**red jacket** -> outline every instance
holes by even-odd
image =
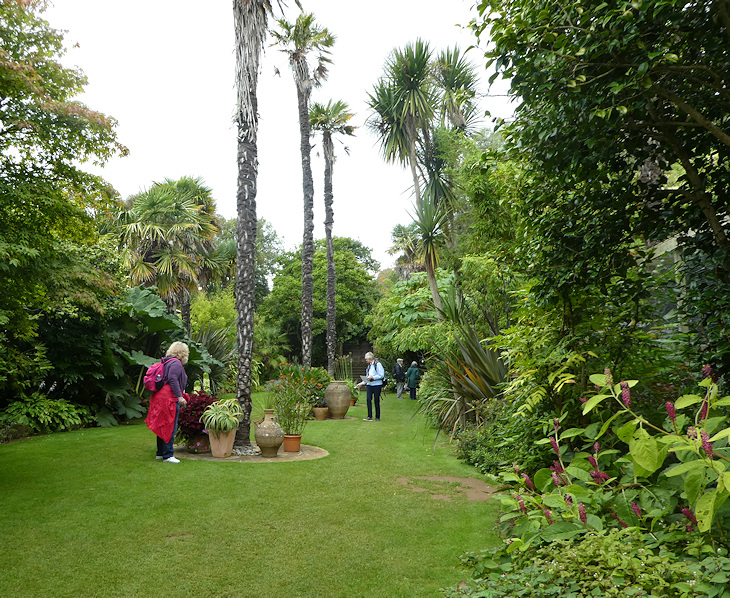
[[[145,421],[147,427],[165,442],[170,442],[174,429],[177,399],[169,384],[165,384],[160,390],[153,393],[150,399],[148,414]]]

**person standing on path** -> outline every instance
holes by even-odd
[[[375,359],[372,352],[365,353],[365,359],[368,363],[366,374],[363,381],[358,384],[359,387],[365,385],[367,390],[367,406],[368,416],[363,421],[373,421],[373,402],[375,406],[375,421],[380,421],[380,399],[382,388],[382,382],[385,375],[384,369],[381,363]]]
[[[416,400],[416,390],[418,386],[421,377],[417,362],[413,361],[406,373],[406,385],[409,387],[410,397],[412,400]]]
[[[179,410],[187,404],[188,395],[184,392],[187,382],[187,377],[183,365],[187,363],[189,355],[189,347],[184,343],[175,341],[171,344],[162,360],[164,367],[164,383],[161,389],[153,393],[150,399],[149,411],[145,421],[149,429],[157,435],[157,448],[156,459],[161,459],[165,463],[171,463],[175,464],[180,462],[174,455],[174,438],[177,430]]]
[[[392,375],[396,382],[397,399],[403,399],[402,395],[404,387],[405,379],[405,372],[403,368],[403,358],[398,358],[395,364],[392,369]]]

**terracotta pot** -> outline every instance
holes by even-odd
[[[285,434],[283,441],[283,447],[285,452],[299,452],[301,445],[301,434],[291,435]]]
[[[234,429],[227,433],[221,433],[211,430],[209,432],[210,445],[212,456],[216,458],[225,458],[230,457],[235,439],[236,429]]]
[[[325,397],[331,418],[337,420],[343,420],[350,406],[351,394],[349,386],[343,381],[334,380],[329,384],[325,392]]]
[[[262,456],[269,458],[276,457],[284,438],[283,430],[274,417],[274,409],[264,409],[265,416],[263,421],[257,424],[255,428],[255,440],[262,452]]]
[[[312,410],[314,414],[316,420],[321,421],[327,420],[326,419],[329,411],[328,407],[313,407]]]
[[[210,453],[210,442],[208,434],[197,434],[188,439],[187,445],[187,451],[194,454],[203,453]]]
[[[353,398],[350,399],[350,406],[355,406],[356,404],[357,399],[353,397]]]

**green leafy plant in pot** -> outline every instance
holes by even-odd
[[[210,439],[211,451],[214,457],[223,458],[231,456],[236,431],[244,414],[239,402],[234,398],[219,400],[207,407],[200,419],[208,431]]]
[[[306,371],[300,367],[286,364],[281,366],[279,379],[272,385],[273,405],[276,412],[277,420],[285,433],[285,451],[299,451],[299,446],[295,447],[287,441],[287,436],[301,436],[312,408],[320,396],[323,396],[326,388],[326,381],[320,381],[317,370],[322,368],[312,368]]]

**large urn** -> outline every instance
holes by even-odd
[[[282,428],[274,418],[274,409],[264,409],[264,420],[255,426],[255,440],[262,452],[262,456],[270,458],[276,457],[284,438],[284,434]]]
[[[338,420],[343,420],[350,405],[351,392],[349,387],[346,382],[336,380],[331,382],[326,389],[325,394],[325,398],[331,419]]]

